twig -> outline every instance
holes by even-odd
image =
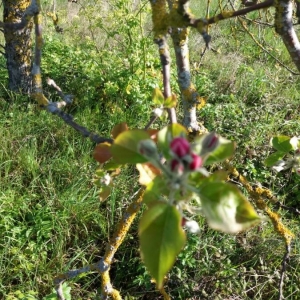
[[[66,124],[70,126],[78,132],[84,137],[89,137],[91,141],[92,141],[98,144],[99,143],[107,142],[111,144],[113,143],[113,139],[100,136],[97,134],[90,131],[85,127],[77,123],[73,120],[73,116],[64,112],[60,109],[60,107],[65,106],[66,102],[62,101],[63,102],[49,102],[49,103],[45,108],[45,109],[53,114],[54,114],[61,118]]]
[[[160,58],[161,62],[163,78],[164,94],[165,99],[171,97],[172,95],[171,91],[170,78],[170,56],[168,44],[167,44],[165,36],[158,38],[154,40],[157,45],[158,45]],[[173,108],[169,108],[168,110],[167,108],[169,119],[171,124],[176,123],[177,123],[177,119],[175,109]]]
[[[158,117],[156,116],[152,116],[149,121],[146,125],[144,129],[147,130],[149,129],[152,124],[156,121]]]
[[[66,102],[66,106],[68,104],[71,104],[74,97],[73,95],[65,95],[62,91],[60,87],[55,83],[55,81],[49,78],[46,79],[48,85],[53,87],[57,92],[62,99],[62,100]]]
[[[283,292],[284,278],[287,266],[287,263],[289,259],[291,251],[291,247],[290,243],[286,243],[286,249],[285,253],[283,257],[282,264],[282,266],[280,274],[279,289],[279,293],[278,300],[282,300],[284,299]]]

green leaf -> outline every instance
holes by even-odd
[[[185,243],[185,234],[181,226],[181,216],[176,207],[162,202],[154,202],[151,206],[144,214],[140,220],[139,229],[141,256],[149,272],[156,282],[158,290],[162,287],[165,276],[174,264],[176,257],[183,247]]]
[[[191,183],[192,181],[193,186],[197,187],[197,188],[207,184],[207,183],[212,182],[221,182],[226,180],[228,176],[228,172],[220,170],[215,172],[209,176],[207,177],[203,175],[199,172],[195,172],[191,173],[190,178],[189,176]]]
[[[102,169],[108,171],[112,171],[120,167],[121,166],[120,163],[116,163],[115,161],[110,161],[107,163],[103,166],[102,165]]]
[[[158,146],[161,150],[166,158],[170,158],[170,152],[169,154],[170,148],[170,143],[174,138],[179,136],[186,137],[187,133],[188,133],[185,127],[177,123],[169,125],[168,125],[158,132],[157,136]]]
[[[152,98],[153,103],[158,106],[163,106],[165,101],[164,96],[160,89],[159,88],[155,88],[153,91]]]
[[[163,178],[160,174],[159,176],[157,176],[148,184],[143,197],[143,202],[149,205],[149,203],[160,200],[160,198],[164,195],[168,195],[169,191],[169,190],[165,181],[164,176]]]
[[[139,181],[140,184],[146,186],[153,181],[155,177],[161,173],[161,171],[149,163],[144,163],[146,164],[137,164],[136,166],[140,174]]]
[[[273,137],[271,141],[272,142],[272,146],[277,150],[281,152],[287,153],[292,150],[293,150],[293,147],[291,143],[290,142],[291,138],[287,136],[275,136],[277,137]]]
[[[236,233],[257,224],[260,219],[252,206],[236,187],[230,184],[222,182],[210,182],[202,188],[199,191],[203,212],[207,219],[209,226],[214,229],[229,233]]]
[[[150,138],[148,132],[141,130],[132,130],[128,131],[125,131],[118,135],[112,146],[110,150],[115,161],[122,164],[129,163],[135,164],[136,163],[142,163],[147,161],[147,159],[139,153],[138,147],[140,141],[145,140]]]
[[[286,152],[276,151],[276,152],[272,154],[265,159],[264,163],[267,167],[271,167],[273,166],[286,155]]]
[[[164,104],[163,103],[164,108],[172,108],[176,107],[177,103],[176,95],[173,94],[173,95],[165,99]]]
[[[210,153],[206,161],[205,160],[205,165],[209,165],[215,163],[224,161],[226,159],[231,157],[234,153],[235,147],[235,143],[222,137],[219,137],[219,145],[214,151]]]

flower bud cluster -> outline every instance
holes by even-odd
[[[184,138],[182,137],[177,137],[172,140],[170,144],[171,154],[173,158],[172,159],[170,163],[171,170],[179,174],[185,173],[183,172],[185,171],[194,171],[201,167],[203,165],[203,161],[201,157],[194,153],[192,151],[190,143]]]

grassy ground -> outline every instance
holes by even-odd
[[[135,172],[130,168],[123,171],[112,194],[106,202],[100,203],[96,189],[92,181],[97,165],[92,156],[94,145],[54,117],[43,111],[39,111],[31,100],[11,93],[2,85],[0,92],[0,124],[1,140],[0,163],[0,265],[0,299],[12,299],[51,299],[53,277],[62,272],[98,261],[103,253],[106,242],[136,186]],[[46,19],[43,73],[52,78],[67,92],[75,94],[75,102],[67,111],[73,114],[77,122],[107,137],[114,124],[126,121],[131,128],[142,127],[147,123],[151,104],[149,100],[153,87],[162,83],[156,49],[152,43],[149,16],[149,7],[142,2],[143,9],[138,11],[130,1],[112,1],[102,7],[101,16],[96,5],[90,1],[76,5],[58,1],[58,10],[64,35],[57,34],[51,26],[51,19]],[[299,206],[299,179],[289,172],[277,175],[264,166],[263,161],[271,151],[268,140],[276,134],[299,135],[299,79],[288,72],[257,46],[237,21],[232,20],[212,27],[213,47],[217,52],[208,51],[200,62],[200,55],[204,48],[202,38],[192,33],[190,45],[193,79],[200,93],[208,99],[207,105],[199,112],[199,119],[209,128],[238,143],[234,163],[252,184],[260,184],[273,190],[280,201],[291,207]],[[277,289],[284,247],[283,241],[275,234],[272,225],[266,220],[258,227],[236,236],[225,235],[209,229],[204,219],[199,219],[202,229],[200,235],[190,235],[186,246],[168,277],[168,292],[176,299],[277,299]],[[136,221],[126,240],[117,253],[111,273],[114,284],[127,299],[161,299],[139,259]],[[271,27],[258,27],[247,21],[248,28],[268,51],[277,56],[289,67],[293,67],[279,38]],[[300,243],[296,238],[288,266],[285,287],[286,299],[300,299],[298,288],[300,281]],[[96,299],[100,281],[97,274],[87,274],[66,283],[71,289],[72,299]],[[284,222],[299,238],[299,218],[287,211],[279,210]],[[57,99],[54,91],[45,86],[45,91],[51,100]],[[195,1],[196,15],[203,16],[202,9]],[[173,69],[172,84],[176,92],[176,70]],[[212,2],[211,14],[217,9],[218,3]],[[264,13],[260,20],[265,22],[270,16]],[[51,7],[46,1],[43,5],[44,12]],[[2,70],[0,75],[3,83],[7,74]]]

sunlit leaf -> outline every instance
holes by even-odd
[[[143,260],[149,272],[156,282],[158,288],[162,288],[164,277],[174,264],[176,257],[183,247],[185,243],[185,234],[181,226],[181,216],[176,207],[162,202],[157,202],[152,204],[150,208],[145,212],[140,221],[139,228],[140,248],[142,260]]]
[[[140,184],[143,185],[147,185],[151,182],[152,182],[155,177],[161,173],[161,171],[149,163],[144,163],[146,164],[137,164],[136,166],[140,174],[139,181]]]
[[[128,131],[128,127],[126,122],[122,122],[122,123],[115,125],[114,128],[113,128],[111,133],[113,138],[116,139],[119,134],[125,131]]]
[[[103,187],[100,192],[99,194],[99,198],[101,202],[103,202],[109,197],[111,192],[111,188],[108,186],[104,187]]]
[[[260,219],[252,206],[235,186],[222,182],[210,182],[199,190],[202,207],[203,212],[207,219],[209,226],[217,230],[228,233],[236,233],[246,229],[258,223]]]
[[[165,98],[164,100],[164,96],[163,94],[159,88],[155,88],[153,91],[152,95],[152,99],[153,103],[154,104],[158,106],[162,106],[164,104]]]
[[[110,161],[106,163],[106,164],[102,166],[103,170],[110,171],[116,170],[122,165],[119,163],[117,163],[113,160]]]
[[[291,145],[290,140],[291,138],[287,136],[275,136],[277,137],[273,137],[271,141],[272,142],[272,146],[277,150],[281,152],[285,152],[286,153],[292,150],[293,150],[293,146]]]
[[[164,107],[167,108],[172,108],[176,107],[177,103],[177,99],[175,94],[171,94],[173,95],[165,99],[164,103]]]
[[[111,147],[111,152],[116,162],[121,164],[128,163],[142,163],[147,161],[147,159],[139,153],[138,145],[140,141],[144,140],[149,139],[149,135],[146,131],[140,130],[129,130],[131,131],[126,131],[120,134],[116,139]]]
[[[168,195],[169,191],[169,189],[164,178],[164,177],[158,175],[148,184],[146,189],[144,193],[143,200],[144,203],[148,204],[155,201],[159,200],[164,195]]]
[[[264,162],[266,166],[270,167],[274,166],[277,162],[283,158],[286,153],[285,152],[277,151],[276,152],[271,154],[271,155],[266,158]]]
[[[193,186],[198,187],[199,187],[210,182],[212,182],[219,181],[217,182],[225,181],[228,177],[228,172],[220,170],[221,171],[217,171],[207,177],[208,176],[205,176],[199,172],[195,172],[191,173],[190,178],[190,180],[193,184]]]
[[[95,160],[101,163],[104,163],[109,160],[112,156],[110,149],[111,149],[111,144],[110,144],[106,142],[97,145],[94,150],[93,156]]]
[[[185,137],[188,133],[185,127],[177,123],[175,123],[163,128],[163,129],[158,132],[158,146],[162,151],[165,157],[168,158],[170,157],[170,142],[176,137],[181,136]]]

